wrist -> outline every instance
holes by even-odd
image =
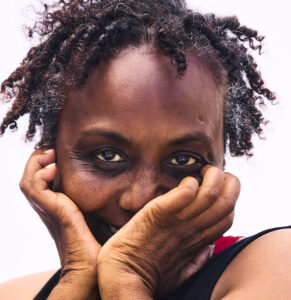
[[[62,273],[61,277],[58,284],[52,291],[48,298],[50,300],[100,300],[97,278],[91,275],[93,274],[86,272],[82,272],[72,271],[67,273]]]
[[[153,296],[150,289],[143,283],[141,279],[136,277],[129,273],[123,274],[112,276],[106,283],[103,279],[101,284],[99,280],[100,292],[102,300],[113,300],[111,299],[120,300],[126,300],[130,299],[139,300],[153,300]]]
[[[126,300],[130,299],[141,300],[152,300],[156,291],[155,276],[152,272],[146,271],[146,268],[142,265],[135,263],[135,260],[131,260],[127,255],[121,255],[113,251],[109,251],[104,245],[98,257],[97,265],[98,283],[100,294],[102,300],[109,300],[113,299],[118,300]]]

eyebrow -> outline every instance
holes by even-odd
[[[93,128],[86,131],[81,132],[81,136],[82,138],[91,137],[101,136],[110,139],[115,140],[121,143],[125,144],[129,144],[129,140],[123,136],[115,132],[108,130],[96,128]]]
[[[126,144],[130,144],[130,142],[127,138],[122,135],[110,130],[95,128],[93,128],[88,130],[81,133],[81,137],[90,137],[101,136],[110,139],[116,140],[121,143]],[[187,134],[184,136],[171,140],[168,144],[171,146],[173,146],[191,142],[201,142],[206,144],[210,144],[212,143],[212,139],[208,136],[202,133],[196,133],[194,134]]]
[[[169,145],[172,146],[174,146],[188,143],[193,142],[199,142],[204,144],[209,147],[209,151],[207,157],[208,160],[206,162],[207,164],[214,165],[216,160],[211,146],[213,141],[210,137],[202,133],[196,133],[194,134],[188,134],[180,138],[175,139],[171,141],[170,141]]]
[[[202,142],[202,143],[211,145],[212,141],[212,139],[208,136],[202,133],[198,133],[194,134],[188,134],[182,137],[175,139],[171,140],[169,143],[169,145],[178,145],[190,142]]]
[[[101,128],[94,128],[81,132],[81,138],[92,137],[100,136],[113,140],[117,141],[122,144],[126,145],[130,145],[131,143],[129,139],[118,133],[110,130],[108,130]],[[181,145],[186,143],[195,142],[199,142],[204,144],[210,147],[212,143],[212,139],[208,136],[203,133],[198,132],[198,133],[191,134],[187,134],[183,136],[169,141],[168,146],[174,146]],[[211,150],[208,154],[208,164],[215,164],[215,159],[214,154]]]

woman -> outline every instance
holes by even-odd
[[[151,299],[158,297],[169,299],[185,299],[189,297],[200,299],[255,298],[290,296],[290,259],[286,261],[290,244],[290,229],[283,229],[244,240],[211,259],[202,267],[209,257],[211,245],[232,225],[234,207],[240,188],[238,179],[230,174],[223,172],[225,148],[235,155],[249,155],[252,148],[251,135],[262,132],[263,116],[255,104],[266,99],[273,101],[274,95],[266,88],[248,49],[260,51],[262,38],[255,31],[240,25],[236,18],[217,18],[212,15],[203,15],[187,10],[183,1],[73,1],[61,2],[46,8],[43,20],[31,30],[47,38],[38,46],[31,49],[23,63],[2,85],[2,92],[15,99],[12,108],[1,124],[2,134],[8,127],[15,128],[17,119],[28,112],[31,116],[26,138],[31,139],[37,128],[41,128],[41,138],[25,169],[20,187],[49,230],[57,246],[62,268],[38,295],[37,299]],[[43,286],[37,281],[26,291],[31,299],[36,288]],[[1,295],[13,298],[3,286]],[[268,252],[264,250],[270,245],[274,245]],[[265,279],[265,269],[271,274]]]

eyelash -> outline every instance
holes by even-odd
[[[84,161],[83,167],[89,171],[94,172],[106,174],[112,176],[116,176],[124,171],[129,165],[130,161],[127,155],[119,150],[111,147],[94,150],[85,155],[80,153],[74,153],[73,156],[79,159]],[[207,164],[205,160],[201,157],[192,153],[188,153],[185,151],[180,151],[170,155],[162,162],[164,170],[172,176],[176,177],[193,176],[200,176],[200,170],[203,166]],[[119,155],[122,160],[118,161],[108,161],[98,158],[98,156],[107,151],[111,152],[115,155]],[[191,164],[178,164],[170,162],[179,156],[185,156],[195,161]]]
[[[195,155],[183,152],[177,152],[167,158],[167,164],[170,165],[178,167],[190,167],[190,166],[206,164],[206,163],[203,158],[201,158]],[[125,162],[127,160],[127,156],[116,149],[108,148],[109,149],[94,150],[90,155],[93,160],[97,159],[99,161],[103,163],[107,163],[114,164]],[[119,156],[121,160],[116,161],[104,160],[97,157],[107,152],[112,152],[113,154],[113,158],[117,155]],[[178,157],[183,157],[183,156],[187,158],[191,161],[192,158],[193,162],[193,163],[188,164],[188,161],[183,164],[184,163],[178,164],[180,163],[173,163],[173,160],[178,160]]]
[[[115,150],[109,149],[103,149],[105,150],[94,151],[92,154],[96,156],[96,160],[97,159],[103,162],[108,163],[113,163],[124,162],[126,159],[124,154],[122,154]],[[103,160],[97,157],[100,155],[102,155],[102,153],[107,153],[105,152],[110,152],[114,153],[114,156],[118,155],[122,160],[118,161],[108,161],[104,159],[105,160]]]

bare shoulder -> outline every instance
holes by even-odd
[[[267,233],[250,244],[239,253],[228,266],[218,281],[212,295],[211,300],[220,299],[228,300],[229,299],[291,299],[291,229],[282,229]]]
[[[3,300],[19,299],[20,300],[31,300],[41,289],[45,284],[53,275],[57,270],[44,271],[46,272],[37,273],[25,276],[10,280],[6,282],[0,284],[0,299]]]

